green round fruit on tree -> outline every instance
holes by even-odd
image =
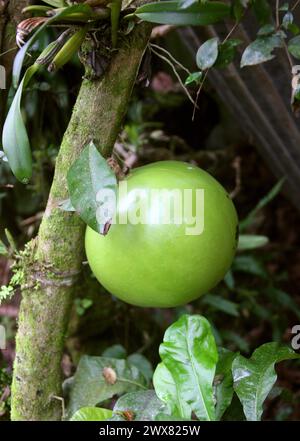
[[[116,214],[106,235],[101,235],[87,226],[85,244],[88,261],[95,276],[108,291],[118,298],[130,304],[145,307],[174,307],[194,300],[214,287],[224,276],[230,267],[236,250],[238,231],[238,218],[232,201],[222,186],[209,174],[196,166],[176,161],[161,161],[132,170],[118,189],[118,200]]]

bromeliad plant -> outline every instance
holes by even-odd
[[[234,418],[232,412],[236,414],[239,406],[241,418],[250,421],[258,421],[262,418],[264,402],[273,388],[277,378],[274,368],[275,364],[284,360],[299,359],[300,356],[288,347],[277,343],[267,343],[257,348],[249,358],[217,346],[209,323],[202,315],[184,315],[166,330],[159,352],[161,360],[153,373],[151,364],[145,357],[138,353],[127,356],[125,349],[117,345],[105,351],[101,357],[91,356],[82,356],[74,377],[68,380],[68,403],[65,417],[74,421],[104,421],[148,420],[165,421],[192,420],[209,421]],[[111,406],[113,410],[97,407],[116,395],[120,396],[115,405]]]

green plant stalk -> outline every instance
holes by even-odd
[[[118,37],[118,33],[120,14],[122,6],[122,0],[112,0],[110,7],[111,9],[111,27],[112,43],[112,47],[116,49]]]
[[[92,138],[101,148],[101,153],[106,156],[110,155],[124,117],[136,78],[142,57],[147,46],[151,28],[148,24],[141,24],[125,39],[119,51],[114,55],[108,68],[102,79],[95,81],[84,80],[79,93],[68,128],[64,136],[56,163],[55,173],[46,210],[42,221],[37,239],[29,243],[23,257],[24,279],[17,337],[12,387],[12,407],[11,414],[12,420],[61,420],[61,402],[54,397],[61,396],[61,361],[71,306],[73,293],[80,275],[84,253],[84,236],[85,226],[76,213],[63,212],[59,207],[59,203],[68,198],[66,175],[71,165]]]

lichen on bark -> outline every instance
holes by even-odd
[[[32,252],[26,274],[20,310],[12,388],[12,407],[11,416],[13,420],[59,420],[61,416],[61,403],[53,397],[61,395],[61,370],[60,365],[74,289],[80,274],[84,252],[83,239],[85,227],[77,214],[62,211],[58,205],[68,197],[66,175],[71,165],[89,141],[93,140],[104,156],[108,156],[111,152],[125,115],[142,57],[146,48],[150,32],[150,25],[141,24],[123,41],[120,48],[111,59],[108,69],[100,80],[92,81],[84,79],[77,99],[69,125],[63,139],[56,163],[55,174],[46,209],[39,231],[38,237],[32,247]],[[33,283],[38,283],[34,288],[29,288]]]

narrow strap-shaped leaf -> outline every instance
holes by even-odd
[[[24,123],[21,111],[21,100],[23,91],[26,86],[39,67],[39,66],[35,64],[28,68],[21,82],[15,95],[4,124],[2,136],[2,140],[3,148],[8,160],[8,162],[13,173],[18,180],[25,184],[27,184],[32,174],[32,162],[30,144],[26,129]]]
[[[196,26],[212,24],[222,20],[230,15],[230,7],[222,2],[218,2],[194,3],[187,8],[183,9],[178,1],[162,1],[164,2],[150,3],[137,8],[134,14],[142,20],[162,24],[171,24],[179,26],[192,25]]]

